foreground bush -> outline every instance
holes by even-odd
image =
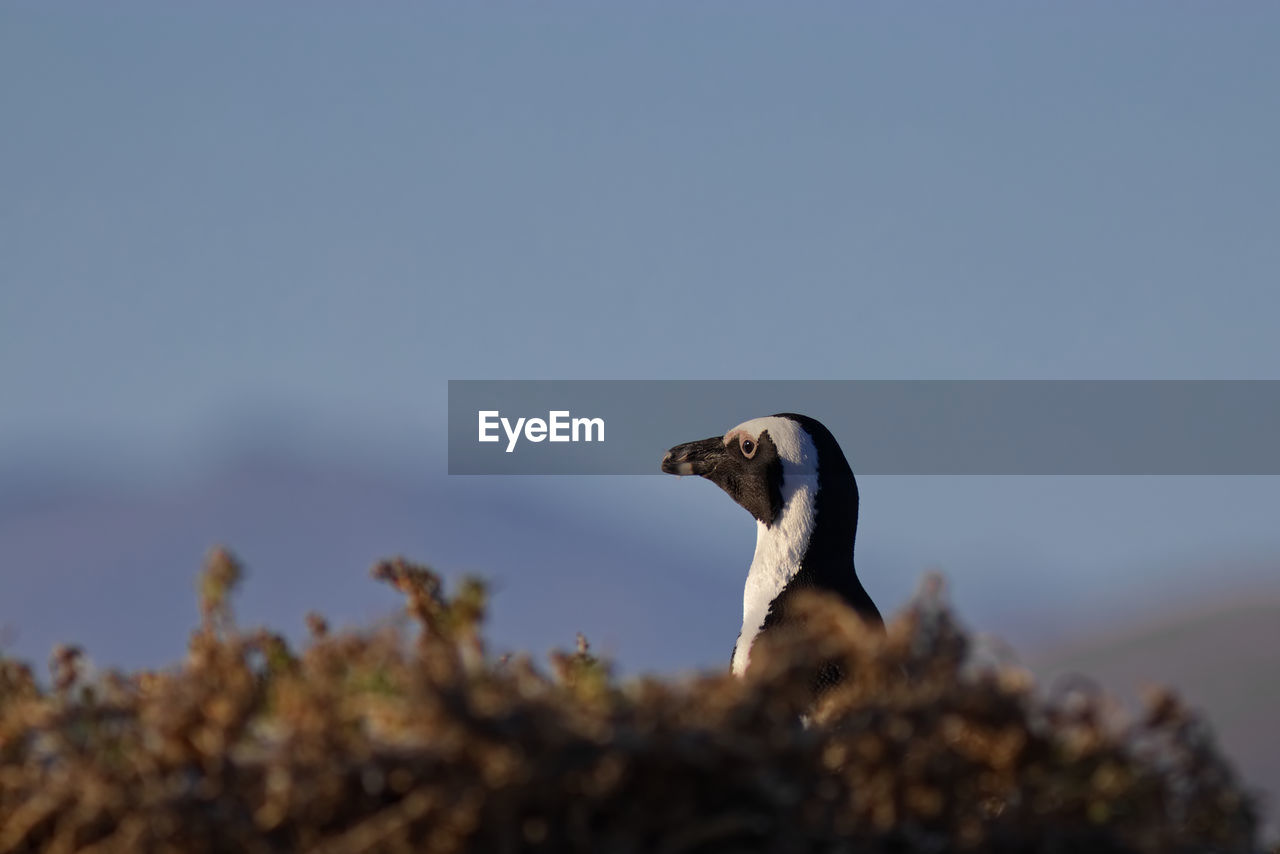
[[[543,675],[525,658],[488,659],[479,632],[485,601],[482,587],[467,581],[450,598],[430,571],[395,560],[373,571],[406,595],[411,621],[361,634],[334,635],[314,616],[307,649],[295,653],[278,634],[235,628],[227,601],[240,569],[226,551],[214,551],[202,577],[203,620],[182,666],[169,671],[83,678],[76,649],[55,651],[51,686],[42,690],[24,665],[0,658],[0,852],[56,851],[771,852],[1102,852],[1255,851],[1255,812],[1200,722],[1167,693],[1152,697],[1143,719],[1121,725],[1101,698],[1071,694],[1049,704],[1019,668],[967,665],[967,639],[934,589],[928,589],[882,633],[867,631],[851,612],[818,597],[805,602],[807,627],[760,650],[747,681],[724,676],[617,684],[581,641],[577,653],[552,656],[552,675]],[[837,662],[850,678],[811,707],[808,690],[814,660]]]

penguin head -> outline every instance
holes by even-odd
[[[723,435],[678,445],[670,449],[662,459],[662,472],[679,475],[697,475],[715,483],[765,527],[772,527],[778,520],[790,495],[804,483],[816,484],[818,472],[818,457],[813,440],[804,422],[818,423],[801,416],[783,414],[748,420],[729,430]]]

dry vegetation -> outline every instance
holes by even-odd
[[[374,576],[397,587],[408,601],[407,618],[361,634],[334,634],[314,616],[306,649],[294,651],[278,634],[236,628],[227,599],[241,572],[228,552],[216,550],[202,573],[202,620],[181,666],[165,671],[85,677],[77,649],[56,650],[48,689],[21,663],[0,658],[0,852],[73,851],[738,852],[1110,852],[1255,851],[1255,808],[1215,749],[1206,727],[1168,694],[1153,695],[1143,718],[1121,724],[1101,697],[1075,692],[1047,702],[1018,667],[966,665],[968,640],[935,589],[926,589],[884,634],[866,631],[854,616],[834,603],[812,598],[807,628],[762,650],[747,681],[724,676],[617,683],[581,640],[576,653],[554,655],[549,676],[524,658],[488,658],[479,632],[486,598],[482,585],[466,581],[449,597],[429,570],[394,560],[375,567]],[[853,677],[811,709],[806,698],[814,655],[840,663]]]

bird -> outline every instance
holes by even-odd
[[[857,575],[854,562],[854,545],[858,522],[859,494],[853,471],[833,434],[819,420],[790,412],[745,421],[720,436],[675,445],[662,458],[661,470],[667,474],[700,476],[716,484],[757,521],[756,547],[744,587],[742,627],[730,658],[730,671],[739,676],[746,674],[754,644],[763,634],[787,622],[787,600],[797,591],[805,589],[834,593],[871,625],[883,626],[882,617]],[[825,667],[815,676],[815,691],[826,690],[842,678],[837,668]]]

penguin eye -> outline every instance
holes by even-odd
[[[748,438],[743,438],[740,443],[740,447],[744,457],[751,458],[754,454],[756,450],[756,443],[752,440]]]

